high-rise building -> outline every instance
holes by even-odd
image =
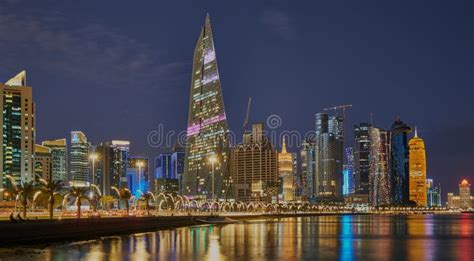
[[[52,169],[52,180],[58,180],[63,181],[65,185],[68,179],[67,168],[67,144],[66,139],[56,139],[58,140],[44,141],[42,142],[42,146],[48,147],[51,151]]]
[[[355,169],[354,156],[354,151],[352,147],[349,147],[345,149],[345,162],[343,170],[343,193],[344,195],[355,194],[355,174],[354,167]]]
[[[315,193],[318,200],[330,200],[330,201],[342,199],[342,185],[343,151],[343,117],[331,116],[325,113],[318,113],[316,116],[316,129],[315,178]]]
[[[178,192],[182,191],[183,178],[185,162],[185,153],[182,147],[175,146],[174,151],[171,155],[171,170],[172,176],[176,178],[178,181]]]
[[[392,125],[391,134],[391,154],[390,158],[391,162],[391,183],[392,187],[391,191],[393,204],[398,205],[406,205],[409,201],[409,165],[408,167],[409,160],[408,135],[411,131],[411,128],[406,124],[401,121],[399,117]]]
[[[440,207],[442,206],[441,199],[441,185],[435,186],[433,182],[433,179],[426,179],[427,195],[427,207]]]
[[[315,198],[314,186],[314,182],[315,176],[314,178],[315,171],[314,173],[315,163],[315,149],[314,142],[306,141],[302,143],[300,151],[300,158],[301,178],[302,196],[307,199],[311,200]]]
[[[26,85],[26,72],[23,71],[3,84],[0,83],[0,89],[2,96],[0,103],[3,112],[1,116],[2,128],[1,127],[0,165],[3,169],[0,173],[0,188],[12,188],[11,179],[18,183],[32,180],[34,173],[34,156],[35,134],[35,106],[32,95],[32,88]],[[3,194],[0,193],[0,200]]]
[[[234,192],[235,200],[246,201],[269,201],[272,197],[277,196],[278,180],[278,156],[273,144],[264,136],[263,123],[253,124],[252,132],[246,132],[243,136],[243,143],[236,145],[231,152],[231,169]]]
[[[278,169],[279,177],[281,181],[281,200],[288,202],[294,200],[295,192],[293,170],[293,157],[292,153],[287,152],[286,146],[285,137],[283,137],[282,149],[280,153],[278,153]]]
[[[447,199],[448,197],[447,207],[450,209],[471,209],[474,203],[474,198],[472,195],[471,197],[470,188],[471,184],[465,179],[463,179],[459,185],[459,195],[457,195],[457,196],[452,193],[448,193]]]
[[[71,131],[71,138],[70,161],[70,185],[73,186],[80,187],[89,186],[91,180],[89,168],[89,150],[91,145],[87,140],[86,136],[83,132],[79,131]]]
[[[390,138],[388,132],[379,128],[371,127],[369,133],[371,149],[369,160],[370,158],[369,193],[369,203],[373,206],[385,206],[391,204],[390,167]]]
[[[157,157],[155,159],[155,190],[158,192],[177,192],[179,188],[178,178],[177,177],[173,170],[172,153],[162,153]]]
[[[355,188],[355,194],[369,194],[369,187],[370,160],[369,158],[371,149],[370,144],[370,139],[369,134],[371,125],[368,123],[362,123],[354,126],[354,137],[355,141],[354,150],[354,166]]]
[[[43,179],[47,181],[51,180],[52,178],[52,160],[51,149],[47,147],[41,145],[35,144],[35,163],[34,167],[35,173],[35,180],[38,181],[39,179]]]
[[[117,140],[113,140],[110,142],[103,142],[96,146],[95,153],[97,156],[95,169],[96,183],[101,189],[104,195],[110,195],[112,186],[118,188],[127,187],[127,181],[126,177],[130,145],[130,141]]]
[[[415,135],[409,142],[409,197],[410,201],[414,201],[417,205],[417,206],[426,207],[427,203],[426,176],[426,158],[424,140],[418,137],[416,127],[415,129]]]
[[[148,157],[129,156],[128,160],[127,171],[127,183],[128,187],[133,194],[138,197],[140,196],[140,191],[143,193],[147,192],[150,188],[149,183],[149,161]]]
[[[194,53],[190,99],[189,106],[185,163],[183,194],[205,197],[211,197],[211,190],[215,189],[216,197],[220,195],[226,168],[227,156],[227,122],[216,57],[210,20],[207,15],[196,45]],[[208,161],[212,158],[217,158],[216,162],[212,164]],[[210,179],[214,176],[214,182]],[[212,184],[215,184],[215,188],[212,188]],[[210,174],[214,171],[214,175]]]

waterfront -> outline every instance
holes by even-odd
[[[474,214],[461,214],[459,215],[413,215],[409,216],[369,215],[356,216],[346,215],[264,219],[247,221],[243,223],[221,226],[195,226],[152,232],[110,237],[95,240],[52,245],[2,249],[0,253],[0,260],[279,260],[301,259],[306,260],[324,259],[357,260],[472,260],[474,256]]]

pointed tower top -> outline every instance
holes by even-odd
[[[415,136],[413,137],[417,138],[418,137],[417,132],[417,126],[415,126]]]
[[[206,23],[210,23],[210,16],[208,12],[206,13],[206,17],[205,21]]]
[[[287,153],[286,145],[285,136],[283,136],[282,152],[283,153]]]
[[[26,86],[26,71],[24,70],[22,71],[12,78],[8,80],[5,84],[5,85],[14,86]]]

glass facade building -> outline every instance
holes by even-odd
[[[127,185],[129,189],[135,197],[140,197],[140,192],[145,193],[150,189],[149,182],[149,161],[148,157],[129,156],[128,160],[127,171]]]
[[[68,180],[67,167],[68,158],[67,155],[67,144],[66,139],[56,139],[58,140],[44,141],[42,143],[43,146],[50,148],[51,152],[52,168],[52,180],[61,180],[65,185]]]
[[[103,142],[98,145],[95,150],[97,157],[95,169],[96,183],[101,189],[104,195],[110,195],[112,186],[119,188],[127,187],[127,181],[126,177],[130,145],[130,141],[117,140],[113,140],[110,142]]]
[[[389,132],[375,127],[370,127],[370,142],[371,146],[370,157],[370,169],[369,182],[370,186],[369,193],[369,203],[373,206],[383,206],[392,205],[391,196],[390,173],[390,143]]]
[[[369,194],[369,186],[370,160],[369,160],[371,148],[370,145],[370,139],[369,135],[371,124],[367,123],[362,123],[354,126],[354,138],[355,142],[354,147],[354,169],[355,185],[356,194]]]
[[[427,195],[427,207],[440,207],[442,206],[441,195],[441,185],[435,186],[433,182],[433,179],[426,179]]]
[[[185,163],[183,194],[204,197],[211,197],[211,186],[212,182],[211,177],[211,165],[209,161],[211,157],[216,157],[214,179],[216,196],[219,197],[225,173],[227,157],[228,153],[225,151],[227,147],[227,122],[217,63],[216,55],[209,16],[205,18],[205,24],[202,28],[195,49],[193,63],[191,88],[189,106]]]
[[[300,151],[300,157],[301,179],[301,193],[303,198],[310,199],[315,199],[314,185],[314,181],[315,177],[314,178],[315,158],[315,148],[314,143],[306,141],[302,143]]]
[[[86,136],[83,132],[79,131],[71,131],[71,138],[70,161],[70,185],[80,187],[85,186],[89,186],[91,179],[90,175],[89,160],[89,154],[90,144],[87,140]]]
[[[411,129],[408,125],[404,123],[399,118],[392,124],[391,133],[391,173],[392,199],[394,205],[406,205],[409,200],[409,169],[408,164],[409,160],[408,135],[411,131]]]
[[[409,142],[409,200],[415,202],[417,206],[426,207],[427,203],[426,174],[426,158],[424,141],[418,136],[415,128],[415,135]]]

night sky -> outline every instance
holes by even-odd
[[[190,1],[116,1],[2,0],[0,4],[0,81],[5,81],[24,68],[28,74],[28,85],[32,86],[37,108],[37,143],[45,139],[70,138],[70,130],[83,130],[93,144],[113,139],[130,139],[132,154],[154,157],[164,148],[151,148],[147,142],[147,134],[163,123],[165,131],[174,130],[178,132],[186,129],[192,65],[193,50],[206,14],[210,13],[229,127],[237,132],[239,140],[249,95],[253,100],[250,122],[265,121],[269,115],[278,114],[284,123],[279,130],[296,130],[304,133],[314,128],[314,114],[326,107],[349,103],[354,106],[347,111],[346,144],[352,145],[352,125],[369,120],[372,111],[374,125],[388,129],[398,115],[411,126],[417,125],[427,148],[428,176],[442,183],[443,199],[448,191],[458,192],[457,185],[462,177],[474,180],[474,118],[473,41],[474,15],[472,1],[351,1]]]

